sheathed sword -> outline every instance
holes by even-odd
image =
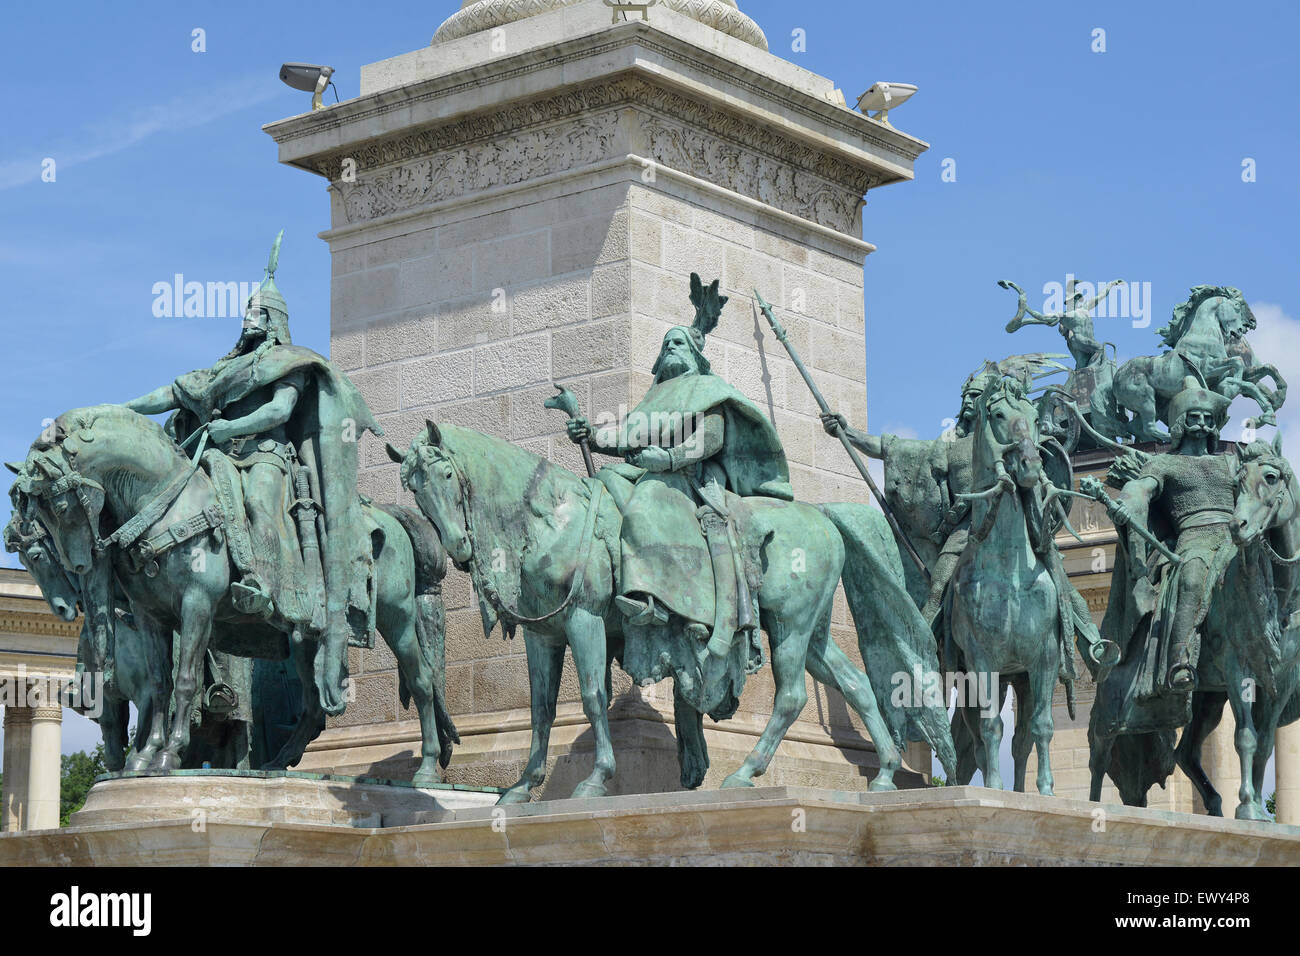
[[[930,581],[930,572],[909,538],[902,528],[880,490],[849,440],[843,428],[837,424],[835,433],[876,499],[890,526],[920,571],[926,581]],[[831,410],[789,340],[786,330],[776,318],[770,305],[755,288],[755,295],[760,308],[777,338],[782,344],[807,385],[823,414],[830,414]]]

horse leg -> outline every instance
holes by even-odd
[[[615,764],[608,720],[609,699],[606,692],[607,655],[604,620],[583,608],[576,608],[565,625],[578,676],[584,712],[593,730],[596,746],[593,772],[574,789],[573,798],[604,796],[607,792],[606,783],[615,773]]]
[[[1115,737],[1106,737],[1098,741],[1090,740],[1091,745],[1089,759],[1090,783],[1089,800],[1100,803],[1102,796],[1102,790],[1106,773],[1115,741]]]
[[[529,800],[531,790],[542,785],[546,775],[545,763],[549,745],[549,737],[554,723],[566,643],[563,639],[537,633],[531,629],[524,628],[524,633],[530,688],[530,700],[532,733],[529,760],[519,780],[504,792],[497,804],[525,803]]]
[[[142,639],[149,677],[143,692],[144,703],[137,699],[140,726],[137,732],[134,752],[128,756],[125,765],[126,771],[141,771],[147,769],[166,742],[167,727],[166,723],[172,691],[171,673],[172,632],[152,617],[136,612],[138,631]]]
[[[297,763],[301,758],[308,744],[317,736],[324,725],[325,713],[318,694],[315,689],[315,654],[318,648],[315,641],[305,640],[291,643],[291,656],[302,691],[300,712],[297,722],[278,753],[261,768],[265,770],[283,770]]]
[[[789,728],[802,711],[808,697],[803,674],[807,663],[810,634],[806,631],[800,632],[783,623],[773,621],[768,630],[771,643],[771,663],[776,689],[772,712],[757,745],[738,770],[727,777],[722,784],[723,788],[753,786],[753,777],[762,775],[775,755],[776,750]]]
[[[1234,744],[1239,758],[1241,782],[1239,789],[1239,804],[1235,812],[1235,818],[1245,820],[1268,820],[1254,785],[1254,763],[1258,741],[1254,725],[1253,704],[1238,693],[1229,695],[1229,701],[1236,724]]]
[[[1051,650],[1027,676],[1028,692],[1021,709],[1022,716],[1027,711],[1029,730],[1034,742],[1037,758],[1036,782],[1038,793],[1045,796],[1054,796],[1053,787],[1054,782],[1051,770],[1050,745],[1054,735],[1054,724],[1052,711],[1054,686],[1058,670],[1058,663],[1053,643]]]
[[[1220,722],[1227,696],[1224,692],[1203,691],[1193,694],[1191,720],[1183,731],[1175,751],[1176,762],[1192,782],[1211,816],[1222,816],[1222,798],[1215,789],[1201,763],[1201,755],[1204,741]]]
[[[698,788],[703,782],[710,765],[703,728],[703,714],[697,710],[685,699],[674,680],[674,722],[676,730],[680,771],[680,784],[684,789],[691,790]]]
[[[99,722],[103,738],[105,768],[112,773],[124,769],[129,742],[127,736],[129,720],[129,706],[126,700],[114,698],[106,700]]]
[[[1014,766],[1013,787],[1016,792],[1025,792],[1025,781],[1028,757],[1033,748],[1033,738],[1030,727],[1029,708],[1030,693],[1028,674],[1019,674],[1009,682],[1014,691],[1016,702],[1014,717],[1014,728],[1012,744],[1012,751]]]
[[[892,780],[902,764],[901,754],[878,708],[874,692],[868,676],[856,668],[844,652],[830,639],[829,628],[820,628],[810,643],[806,665],[808,673],[825,686],[836,688],[864,721],[878,756],[880,769],[869,785],[870,791],[886,791],[898,789]]]
[[[201,587],[191,585],[181,599],[179,653],[173,691],[174,710],[170,735],[164,748],[156,754],[149,769],[164,771],[181,769],[184,751],[190,739],[190,718],[196,695],[201,689],[206,653],[210,637],[213,617],[213,600]]]
[[[983,769],[985,786],[991,789],[1000,790],[1004,788],[1000,770],[1000,747],[1004,728],[1000,711],[994,704],[987,708],[979,710],[980,743],[984,756]],[[974,660],[972,655],[973,670],[976,674],[991,674],[990,686],[1001,686],[1001,675],[994,669]]]
[[[378,602],[376,625],[395,656],[401,676],[415,706],[421,729],[421,761],[413,776],[412,783],[418,787],[441,783],[439,764],[441,754],[434,701],[434,672],[420,645],[415,626],[415,598],[408,590],[406,594]]]

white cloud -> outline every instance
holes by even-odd
[[[26,147],[22,156],[0,160],[0,190],[16,187],[40,179],[44,157],[54,158],[58,171],[128,149],[158,133],[194,128],[268,100],[281,91],[273,76],[257,74],[226,82],[207,89],[179,94],[164,103],[122,112],[83,127],[73,136],[51,143]]]
[[[1269,303],[1250,303],[1258,323],[1257,329],[1249,334],[1248,339],[1258,362],[1275,365],[1292,392],[1278,414],[1278,429],[1282,434],[1284,448],[1294,453],[1300,446],[1300,396],[1294,393],[1300,386],[1300,321],[1291,317],[1280,305]],[[1257,405],[1248,398],[1237,398],[1230,409],[1231,420],[1224,434],[1224,439],[1239,440],[1242,424],[1246,418],[1259,414]],[[1271,438],[1272,430],[1262,430],[1260,437]],[[1271,381],[1265,381],[1266,387],[1271,387]]]

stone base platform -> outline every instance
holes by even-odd
[[[524,865],[571,864],[634,865],[1158,865],[1181,866],[1300,865],[1300,827],[1245,822],[967,787],[921,789],[876,794],[788,787],[557,800],[504,808],[481,806],[430,811],[429,822],[387,826],[292,822],[270,818],[286,812],[284,803],[242,808],[215,801],[201,828],[189,816],[86,825],[84,814],[109,812],[88,806],[68,829],[0,834],[0,865]],[[126,798],[128,786],[174,788],[174,778],[114,780],[96,786]],[[345,805],[367,785],[320,779],[319,789],[335,789]],[[283,780],[262,790],[290,795],[298,784]]]
[[[495,788],[475,788],[447,783],[420,789],[407,782],[290,771],[245,771],[208,769],[158,773],[147,772],[106,774],[97,778],[82,809],[71,815],[70,822],[75,828],[171,821],[256,820],[271,824],[296,824],[374,828],[436,822],[459,810],[494,806],[502,790]]]

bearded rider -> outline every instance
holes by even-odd
[[[1147,637],[1149,667],[1140,675],[1139,698],[1190,692],[1194,688],[1200,641],[1200,628],[1208,611],[1212,592],[1235,553],[1230,534],[1236,495],[1235,463],[1231,456],[1217,453],[1219,436],[1230,400],[1201,386],[1194,377],[1186,378],[1183,390],[1171,400],[1168,414],[1173,451],[1149,458],[1138,476],[1127,482],[1109,512],[1117,527],[1167,524],[1176,538],[1174,549],[1182,560],[1176,564],[1158,556],[1145,577],[1146,587],[1130,588],[1138,610],[1125,616],[1134,624],[1146,611],[1154,611]],[[1130,553],[1122,569],[1118,561],[1113,575],[1116,586],[1132,585],[1126,578],[1139,576],[1145,565],[1145,544],[1135,535],[1130,535]],[[1116,626],[1121,619],[1118,606],[1103,624],[1104,629]],[[1112,636],[1123,644],[1129,635],[1118,632]]]
[[[333,715],[344,709],[347,643],[367,644],[374,624],[368,582],[372,573],[356,488],[358,448],[362,431],[382,432],[354,385],[316,352],[291,344],[286,303],[274,282],[282,233],[275,240],[264,281],[247,302],[242,332],[234,349],[209,369],[196,370],[126,405],[144,415],[176,410],[167,427],[177,441],[189,447],[202,429],[215,450],[204,455],[225,519],[229,550],[241,580],[232,583],[231,598],[237,610],[290,631],[297,640],[309,633],[323,640],[316,667],[323,706]],[[322,513],[323,534],[317,535],[317,513]]]
[[[936,440],[906,439],[887,434],[876,436],[848,427],[843,415],[829,412],[821,416],[824,429],[833,436],[841,429],[852,444],[867,455],[885,461],[885,499],[911,536],[930,573],[929,585],[907,565],[909,588],[926,622],[933,628],[943,605],[944,592],[970,536],[970,503],[957,496],[974,492],[972,474],[973,430],[979,399],[1000,374],[987,362],[983,369],[971,374],[962,386],[960,411],[950,432]],[[1099,665],[1110,665],[1118,658],[1118,647],[1102,639],[1081,594],[1070,584],[1068,594],[1080,651],[1090,670]],[[1055,576],[1067,585],[1063,572]]]
[[[718,294],[718,280],[705,289],[696,274],[691,278],[696,317],[692,326],[676,326],[665,334],[647,395],[620,425],[593,428],[585,418],[570,419],[567,432],[574,442],[588,440],[595,452],[625,458],[626,463],[602,469],[599,475],[623,511],[619,608],[631,626],[664,625],[676,614],[690,634],[701,640],[713,633],[708,650],[721,658],[729,652],[734,631],[754,632],[757,626],[742,556],[746,509],[738,497],[766,496],[793,501],[785,455],[773,425],[750,400],[713,373],[703,350],[706,336],[715,327],[727,298]]]

